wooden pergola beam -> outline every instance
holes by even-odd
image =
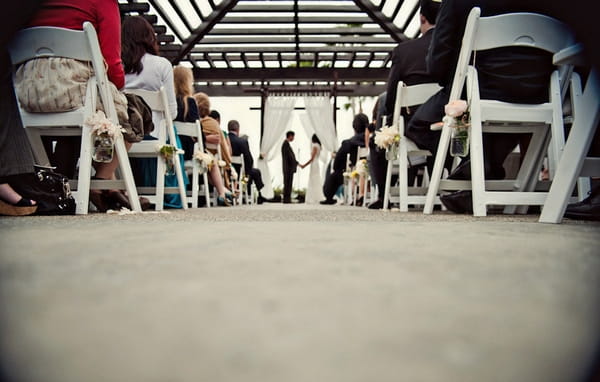
[[[237,4],[238,0],[224,0],[213,8],[213,12],[203,21],[199,27],[195,29],[187,39],[183,43],[180,51],[172,62],[175,65],[189,53],[194,47],[217,23],[223,19],[228,12],[230,10]]]
[[[262,68],[193,68],[194,78],[198,81],[281,81],[293,79],[299,81],[332,81],[337,78],[338,81],[362,81],[367,82],[386,81],[389,73],[389,68],[317,68],[312,67],[272,68],[266,70]]]
[[[354,2],[363,12],[367,13],[372,20],[377,22],[380,27],[389,34],[392,38],[398,42],[404,41],[408,39],[404,34],[401,29],[396,26],[391,19],[386,16],[382,11],[369,0],[354,0]]]

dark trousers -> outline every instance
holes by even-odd
[[[251,169],[246,168],[245,170],[248,177],[248,184],[250,185],[255,184],[258,191],[260,192],[260,190],[264,187],[264,183],[262,179],[262,175],[259,169],[255,168],[249,168]],[[237,173],[240,174],[241,170],[241,165],[239,164],[232,164],[234,167]]]
[[[327,200],[332,200],[338,189],[344,182],[343,177],[343,170],[335,170],[332,172],[327,174],[323,188],[323,193]]]
[[[385,156],[385,150],[378,149],[373,140],[370,140],[370,163],[369,168],[373,183],[377,184],[378,190],[378,199],[383,200],[385,192],[385,186],[388,162]],[[408,185],[411,186],[414,182],[418,171],[418,167],[408,167]],[[391,180],[391,185],[396,183],[398,176],[393,174]]]
[[[2,72],[0,72],[0,177],[4,177],[14,175],[28,173],[32,173],[34,170],[33,166],[34,160],[29,141],[22,124],[18,107],[14,92],[8,54],[3,47],[0,47],[0,64],[2,67]]]
[[[292,172],[284,172],[283,175],[284,186],[283,191],[283,201],[285,202],[289,202],[291,201],[291,197],[293,181],[294,173]]]
[[[249,182],[250,186],[253,182],[255,184],[258,191],[260,192],[260,191],[264,186],[261,173],[259,169],[255,168],[250,168],[252,169],[247,170]]]

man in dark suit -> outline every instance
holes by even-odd
[[[343,141],[336,153],[333,162],[333,171],[327,174],[323,188],[323,192],[326,199],[320,202],[320,204],[336,204],[334,196],[339,187],[343,184],[343,173],[346,168],[346,159],[348,154],[350,154],[350,162],[352,166],[356,164],[357,148],[365,146],[365,131],[369,123],[368,117],[364,114],[360,113],[354,117],[353,122],[354,135],[350,138]]]
[[[253,158],[249,148],[248,140],[239,137],[239,132],[240,126],[238,120],[232,120],[228,122],[229,139],[231,143],[232,153],[233,156],[239,156],[243,154],[245,171],[248,176],[248,186],[250,186],[254,183],[258,191],[257,203],[262,204],[265,200],[260,191],[264,186],[260,170],[253,167]],[[240,175],[241,168],[240,164],[232,163],[235,169]]]
[[[387,91],[380,96],[378,101],[379,105],[376,118],[377,122],[376,129],[380,128],[382,123],[391,124],[393,115],[398,83],[402,80],[407,86],[435,81],[428,73],[425,60],[430,42],[432,38],[440,3],[433,0],[420,0],[420,27],[421,37],[400,43],[392,52],[392,65],[388,78]],[[381,150],[376,147],[373,134],[369,142],[370,154],[371,174],[378,187],[378,200],[369,205],[369,209],[381,209],[383,205],[387,164],[385,156],[385,150]],[[402,108],[401,115],[407,123],[417,107]],[[411,169],[411,174],[416,173],[416,169]]]
[[[283,143],[281,148],[284,186],[283,191],[283,203],[291,203],[291,197],[293,181],[293,177],[298,165],[295,155],[289,143],[294,140],[295,134],[293,131],[288,131],[286,134],[286,139]]]
[[[538,1],[524,2],[520,0],[444,0],[441,5],[427,57],[427,67],[430,75],[444,88],[417,109],[407,127],[405,135],[411,139],[421,148],[436,153],[441,131],[430,131],[430,124],[441,121],[444,115],[444,105],[448,103],[450,91],[468,15],[472,7],[480,7],[482,17],[514,12],[530,12],[548,14],[546,2]],[[482,99],[495,99],[508,102],[531,104],[546,102],[548,98],[548,87],[550,75],[553,69],[551,55],[547,52],[527,47],[507,47],[478,52],[475,63],[479,71],[480,94]],[[486,179],[504,179],[503,161],[518,143],[520,134],[484,134],[483,141],[484,146]],[[469,163],[463,160],[463,164],[449,177],[456,179],[470,178]],[[448,209],[459,211],[447,205]]]

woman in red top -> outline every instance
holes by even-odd
[[[84,22],[88,21],[92,23],[97,33],[101,51],[106,63],[108,79],[115,85],[111,88],[120,123],[128,121],[126,106],[128,100],[117,90],[124,87],[124,71],[121,60],[121,26],[119,8],[117,0],[45,0],[30,22],[28,26],[48,26],[59,27],[77,30],[82,30]],[[62,137],[57,140],[57,144],[54,152],[51,156],[52,160],[58,171],[70,178],[74,177],[80,142],[79,137]],[[90,190],[90,199],[99,211],[103,212],[111,206],[129,207],[128,201],[124,194],[118,190],[105,191],[97,190]],[[38,99],[25,100],[34,108],[40,109],[30,111],[66,111],[64,110],[46,110],[56,104],[55,99],[63,99],[43,91],[33,92],[19,91],[21,85],[16,83],[17,94],[38,94]],[[118,166],[118,160],[116,156],[110,163],[94,163],[96,179],[115,179],[115,170]],[[31,81],[31,72],[35,73],[35,69],[29,72],[25,64],[23,68],[25,74],[22,86],[26,89],[30,86],[43,88],[47,85],[38,81]],[[69,88],[69,100],[76,99],[79,95],[83,99],[84,94],[73,95]],[[70,74],[65,74],[65,83],[69,84],[71,80]],[[125,140],[127,149],[132,145]],[[44,96],[52,98],[46,103]],[[90,71],[84,66],[83,71]],[[76,64],[72,62],[69,66]]]
[[[87,21],[91,22],[96,30],[102,54],[108,66],[108,79],[120,90],[124,85],[124,71],[121,60],[121,23],[118,2],[114,0],[46,0],[39,9],[30,23],[30,26],[52,26],[78,30],[82,30],[83,23]]]

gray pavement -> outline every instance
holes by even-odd
[[[96,214],[64,217],[0,217],[0,360],[7,380],[55,382],[218,381],[345,381],[583,381],[600,338],[600,224],[571,221],[558,225],[538,224],[536,216],[491,216],[482,219],[440,212],[428,217],[416,212],[374,211],[356,207],[265,204],[258,206],[123,215]]]

